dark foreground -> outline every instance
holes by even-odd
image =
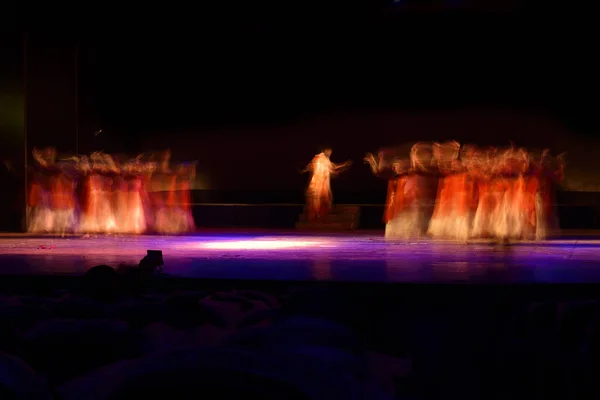
[[[209,390],[213,398],[238,398],[252,394],[264,399],[413,399],[596,398],[600,347],[600,313],[598,243],[592,240],[573,239],[503,247],[481,242],[464,245],[428,242],[410,243],[386,242],[378,235],[319,235],[258,233],[242,235],[216,232],[183,237],[126,237],[64,238],[13,236],[0,238],[0,380],[0,397],[34,399],[112,399],[142,397],[199,398]],[[120,274],[107,267],[84,273],[97,264],[137,264],[148,249],[164,251],[165,273],[146,278],[139,275]]]

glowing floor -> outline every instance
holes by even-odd
[[[600,283],[600,240],[564,240],[539,243],[521,243],[503,247],[480,241],[466,245],[444,242],[423,241],[419,242],[401,242],[385,241],[381,235],[278,235],[266,233],[247,235],[232,234],[180,236],[114,236],[54,238],[47,237],[37,238],[13,235],[0,237],[0,275],[43,274],[81,274],[95,265],[137,264],[148,250],[163,250],[166,274],[178,277],[235,279],[366,281],[424,283],[428,282],[513,283],[561,283],[589,282]]]

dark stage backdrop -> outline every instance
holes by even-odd
[[[17,35],[13,37],[2,36],[0,43],[0,151],[2,178],[0,183],[5,195],[0,196],[0,231],[17,231],[25,228],[26,195],[28,166],[32,163],[32,150],[36,147],[55,146],[63,153],[74,154],[78,147],[78,137],[77,75],[76,48],[73,44],[56,45],[38,37],[25,38]]]
[[[172,148],[174,159],[198,161],[198,189],[257,191],[292,191],[302,194],[308,176],[299,174],[321,145],[333,147],[333,161],[355,160],[351,169],[333,181],[334,192],[385,190],[385,183],[374,178],[362,161],[365,153],[386,146],[397,146],[420,140],[456,140],[481,144],[508,145],[511,140],[520,145],[568,153],[568,187],[573,190],[599,190],[600,184],[593,169],[598,169],[598,142],[581,136],[580,128],[565,124],[561,114],[579,113],[597,91],[591,84],[591,64],[584,35],[557,31],[553,23],[526,16],[485,13],[406,15],[398,12],[398,19],[390,15],[339,21],[310,19],[267,24],[262,29],[225,25],[173,36],[147,31],[127,40],[117,36],[98,46],[99,78],[98,102],[106,104],[102,117],[115,125],[106,129],[106,136],[122,141],[125,136],[139,142],[139,152]],[[571,68],[562,67],[566,59]],[[389,111],[364,111],[385,108]]]
[[[26,61],[25,76],[26,80],[27,150],[28,165],[33,165],[32,150],[36,148],[42,148],[48,146],[56,147],[64,155],[75,155],[78,151],[78,140],[77,61],[76,46],[70,43],[60,45],[38,36],[31,36],[25,41]]]
[[[23,45],[23,40],[20,36],[8,37],[4,35],[0,37],[0,141],[1,179],[0,184],[4,194],[0,198],[0,231],[19,231],[22,227],[25,209],[25,157],[26,139],[25,130],[24,83],[23,64],[24,60]]]
[[[597,172],[600,168],[600,141],[591,137],[582,138],[554,117],[538,112],[497,108],[465,108],[437,111],[357,111],[304,118],[277,125],[190,132],[163,132],[148,136],[142,142],[143,150],[155,149],[161,145],[171,147],[175,159],[198,160],[198,181],[195,188],[208,190],[273,191],[303,191],[308,177],[300,172],[322,145],[333,147],[332,161],[340,162],[350,159],[355,162],[350,170],[336,178],[332,183],[334,190],[345,192],[367,192],[386,188],[386,183],[375,178],[362,160],[366,152],[387,146],[403,146],[407,156],[411,144],[417,141],[434,141],[455,140],[483,145],[508,146],[510,142],[530,148],[550,148],[555,155],[566,151],[568,164],[565,189],[576,191],[600,191],[600,180]]]
[[[63,43],[59,44],[40,37],[29,37],[27,41],[27,131],[29,160],[34,147],[55,146],[61,153],[74,154],[78,151],[78,137],[77,74],[76,47],[74,43]]]

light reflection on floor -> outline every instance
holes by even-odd
[[[0,274],[82,274],[88,269],[99,264],[136,264],[148,250],[162,250],[165,263],[165,270],[169,275],[183,277],[229,279],[320,280],[349,281],[444,282],[548,283],[569,282],[600,282],[600,240],[566,240],[538,243],[520,243],[506,247],[496,245],[483,241],[462,245],[449,242],[401,242],[387,241],[376,235],[264,235],[133,236],[82,238],[35,238],[24,236],[0,237]]]

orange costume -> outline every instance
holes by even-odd
[[[435,153],[440,171],[444,176],[439,181],[437,200],[429,226],[429,232],[433,238],[442,238],[466,241],[469,237],[471,229],[470,223],[474,198],[474,184],[467,172],[465,165],[458,159],[460,144],[456,142],[452,142],[442,145],[436,144]]]
[[[64,172],[58,171],[50,178],[51,186],[51,205],[53,216],[53,231],[62,234],[72,231],[75,227],[75,214],[76,208],[75,185],[75,181],[64,174]]]
[[[332,195],[330,183],[331,176],[336,174],[341,170],[349,165],[349,161],[343,164],[337,165],[332,162],[329,157],[331,152],[325,151],[316,155],[306,169],[312,173],[307,190],[307,204],[309,221],[322,221],[331,209],[332,199]]]
[[[42,150],[34,149],[32,153],[34,159],[38,164],[35,170],[28,196],[27,225],[28,232],[52,232],[54,229],[54,221],[52,208],[54,199],[53,190],[56,189],[53,178],[55,173],[54,164],[56,156],[56,150],[50,147]]]
[[[408,176],[404,174],[394,178],[390,179],[388,183],[388,189],[383,222],[387,224],[400,214],[406,206],[407,201],[407,197],[405,194]]]
[[[411,149],[410,158],[406,160],[400,160],[394,157],[392,162],[386,162],[385,151],[380,151],[378,163],[371,153],[364,159],[370,164],[374,173],[381,177],[392,174],[388,181],[388,190],[383,220],[386,225],[385,237],[402,239],[419,238],[425,233],[425,210],[430,202],[430,192],[429,188],[431,181],[427,176],[428,169],[431,159],[431,149],[429,145],[424,143],[417,143]]]
[[[474,216],[471,231],[471,236],[479,238],[492,236],[493,226],[491,219],[493,213],[499,201],[495,193],[495,181],[492,176],[489,154],[486,154],[484,160],[476,165],[472,172],[476,181],[476,186],[477,200],[474,212]]]
[[[157,210],[155,228],[156,232],[173,234],[194,231],[195,225],[191,208],[191,181],[195,175],[195,165],[188,166],[180,165],[177,171],[170,174],[169,190],[166,196],[164,206]]]
[[[468,175],[464,172],[458,172],[441,178],[437,201],[432,218],[432,222],[430,226],[430,232],[432,236],[436,237],[460,240],[467,240],[470,234],[470,216],[473,208],[474,188],[474,184]]]
[[[524,177],[523,187],[522,207],[524,215],[524,238],[534,238],[537,230],[537,200],[539,192],[539,180],[537,176],[530,174]]]
[[[34,173],[28,195],[27,224],[27,228],[28,232],[48,232],[52,230],[51,205],[51,187],[48,183],[49,179],[44,168]]]

